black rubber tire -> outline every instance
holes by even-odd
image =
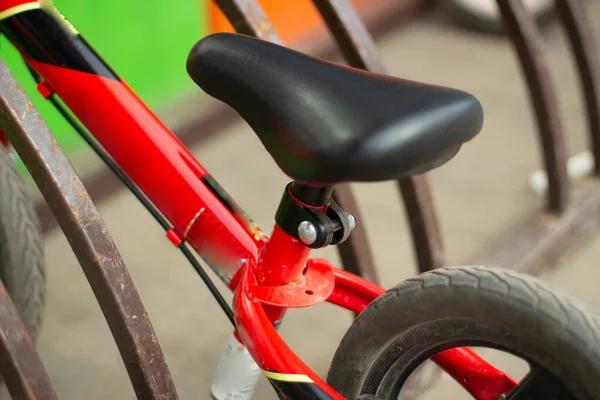
[[[443,4],[449,13],[455,18],[458,23],[467,28],[484,33],[499,36],[504,35],[504,26],[502,20],[484,17],[461,5],[452,0],[443,2]],[[553,6],[539,11],[534,17],[539,28],[541,29],[545,28],[556,19],[556,11]]]
[[[6,150],[0,144],[0,278],[7,289],[29,333],[31,339],[35,342],[41,328],[44,313],[46,294],[46,278],[42,240],[39,221],[30,200],[27,196],[24,184]]]
[[[444,350],[459,346],[483,346],[507,351],[536,363],[552,374],[579,400],[592,400],[600,398],[600,319],[587,310],[586,306],[569,297],[556,288],[532,277],[507,270],[484,267],[456,267],[441,269],[425,273],[401,283],[385,293],[369,305],[355,320],[340,343],[329,370],[327,382],[348,399],[355,399],[364,394],[375,394],[385,374],[390,372],[393,364],[396,372],[400,371],[398,382],[402,382],[411,371],[423,361]]]

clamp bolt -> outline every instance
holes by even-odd
[[[298,227],[298,234],[301,241],[303,243],[306,245],[310,245],[314,243],[317,239],[317,230],[314,224],[308,221],[302,221]]]
[[[351,231],[355,228],[356,224],[356,219],[352,214],[348,214],[348,220],[349,230]]]

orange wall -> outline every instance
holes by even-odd
[[[311,0],[258,0],[268,18],[270,19],[279,35],[285,44],[292,44],[306,39],[321,31],[325,32],[325,26]],[[233,29],[227,20],[212,0],[209,1],[211,24],[211,32],[233,31]],[[361,3],[366,3],[367,0],[350,0],[350,2],[356,6]]]

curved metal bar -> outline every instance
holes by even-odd
[[[386,69],[377,53],[376,47],[365,25],[360,18],[353,6],[346,0],[312,0],[314,5],[318,10],[337,43],[341,52],[350,66],[379,73],[386,73]]]
[[[399,180],[398,184],[404,200],[405,211],[411,228],[413,243],[419,271],[423,272],[443,266],[443,247],[434,205],[431,196],[428,184],[425,176],[416,176],[410,178]],[[347,0],[312,0],[321,14],[334,37],[342,53],[351,66],[378,73],[387,74],[386,69],[377,54],[376,47],[369,33],[353,7]]]
[[[418,267],[420,273],[443,267],[445,262],[443,244],[431,192],[424,175],[404,179],[397,182],[404,201],[406,214],[409,221]]]
[[[282,44],[282,42],[271,23],[264,13],[260,5],[254,0],[213,0],[232,25],[236,32],[242,34],[255,37],[275,43]]]
[[[3,283],[0,280],[0,372],[12,398],[32,400],[37,399],[46,399],[50,400],[58,398],[53,388],[48,375],[20,317]]]
[[[344,269],[377,283],[378,279],[363,220],[354,195],[348,184],[341,184],[336,186],[333,196],[335,201],[347,212],[353,214],[360,223],[354,229],[348,240],[337,246]],[[249,35],[278,44],[283,44],[258,3],[254,0],[214,0],[217,5],[225,15],[238,33]]]
[[[81,181],[36,109],[4,63],[0,60],[0,125],[19,154],[56,217],[72,248],[87,278],[107,321],[119,350],[138,399],[177,399],[177,394],[156,336],[138,293],[111,237],[106,226],[98,213]]]
[[[534,20],[520,0],[497,0],[506,29],[518,54],[522,69],[528,84],[529,93],[536,115],[544,162],[548,177],[548,194],[547,205],[548,211],[559,214],[563,213],[568,208],[569,194],[569,181],[566,169],[566,149],[554,91],[551,82],[547,64],[544,58],[542,38]]]
[[[581,0],[555,0],[558,12],[568,34],[573,52],[577,62],[581,85],[585,98],[587,110],[590,143],[595,161],[600,159],[600,64],[593,38],[593,34],[582,7]],[[596,176],[600,176],[600,162],[596,161],[594,172]]]

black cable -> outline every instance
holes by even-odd
[[[89,132],[70,115],[66,108],[57,99],[54,93],[48,98],[57,110],[102,160],[117,177],[135,196],[166,232],[173,228],[169,222],[152,203],[141,190],[125,173],[121,168],[108,153],[93,137]],[[232,309],[216,287],[214,283],[186,245],[185,242],[181,242],[178,247],[199,275],[208,289],[230,321],[235,329],[236,327]],[[26,64],[34,79],[39,83],[40,81],[39,75]]]
[[[183,241],[178,247],[189,261],[200,276],[203,281],[215,298],[219,305],[230,321],[235,329],[236,326],[232,309],[220,293],[209,276],[204,268],[202,267],[188,247]]]

